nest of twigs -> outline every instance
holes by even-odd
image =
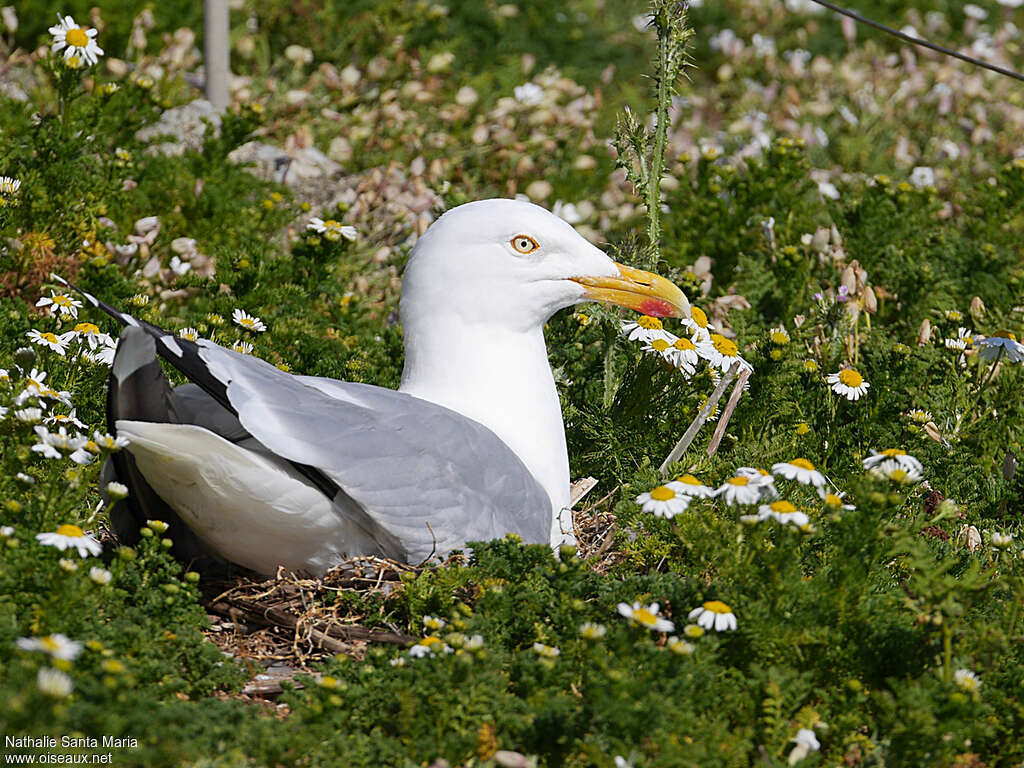
[[[380,621],[379,615],[374,617],[375,626],[368,626],[363,605],[379,604],[379,598],[391,596],[403,588],[402,575],[448,566],[465,560],[457,554],[441,565],[415,566],[377,557],[357,557],[346,560],[316,579],[281,570],[269,580],[251,573],[204,581],[204,602],[211,625],[205,634],[223,651],[249,664],[253,677],[243,690],[243,698],[273,697],[282,691],[281,682],[301,673],[319,676],[311,667],[317,662],[341,653],[362,660],[370,643],[404,647],[419,639],[406,633],[404,623]],[[607,506],[615,491],[574,514],[574,525],[581,555],[591,560],[592,567],[604,573],[619,557],[613,546],[616,523]],[[338,600],[339,592],[356,593],[362,600]]]

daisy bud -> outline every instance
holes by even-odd
[[[975,320],[980,322],[984,317],[986,310],[983,300],[978,296],[974,296],[971,302],[969,311],[971,315]]]
[[[866,286],[864,292],[864,307],[866,311],[872,314],[877,314],[878,305],[876,296],[871,286]]]
[[[124,484],[117,482],[111,482],[106,485],[105,490],[108,497],[113,501],[117,501],[125,499],[129,494],[128,488]]]
[[[941,433],[935,423],[930,421],[925,424],[924,429],[929,438],[941,444],[943,439]]]
[[[928,344],[931,338],[931,332],[932,332],[930,320],[926,317],[921,324],[918,335],[918,345],[921,346]]]
[[[841,278],[841,285],[847,288],[847,291],[852,294],[856,291],[857,286],[856,271],[853,263],[850,263],[843,272]]]
[[[828,229],[819,227],[811,238],[811,247],[815,252],[822,253],[827,249],[830,237],[830,233]]]

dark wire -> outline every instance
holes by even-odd
[[[894,36],[906,42],[927,48],[1010,77],[1020,81],[1024,81],[1024,76],[1012,70],[979,60],[956,51],[930,42],[926,40],[908,35],[867,18],[854,11],[838,6],[826,0],[812,0],[812,1],[833,11]]]

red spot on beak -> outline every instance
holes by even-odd
[[[668,317],[675,315],[675,308],[669,303],[655,299],[646,299],[639,305],[639,311],[643,314],[655,317]]]

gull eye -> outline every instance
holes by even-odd
[[[540,247],[536,240],[527,235],[519,234],[512,238],[510,242],[515,251],[521,254],[529,254],[535,251]]]

